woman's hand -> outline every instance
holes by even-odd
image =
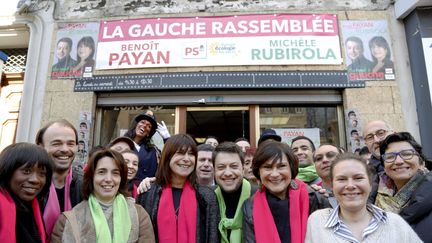
[[[164,121],[161,121],[161,123],[157,123],[157,131],[161,136],[163,139],[167,139],[171,136],[166,125],[165,125]]]
[[[137,189],[137,193],[139,194],[144,193],[150,190],[151,186],[151,183],[155,182],[156,178],[154,177],[148,177],[144,179],[143,179],[141,183],[139,185]]]

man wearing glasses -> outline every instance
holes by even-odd
[[[390,128],[388,124],[381,120],[376,120],[374,121],[368,122],[363,131],[363,136],[365,143],[371,154],[369,161],[369,165],[374,168],[376,173],[383,172],[384,168],[380,160],[380,153],[379,146],[380,142],[384,140],[390,134],[394,133]]]

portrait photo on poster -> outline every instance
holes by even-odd
[[[341,29],[344,41],[345,61],[349,81],[372,80],[395,80],[395,73],[390,39],[388,29],[388,25],[386,20],[365,20],[363,21],[341,21]]]
[[[91,23],[59,23],[58,28],[51,75],[51,79],[71,79],[85,77],[91,77],[95,66],[95,59],[99,29],[99,23]]]

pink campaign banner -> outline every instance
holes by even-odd
[[[119,41],[149,39],[201,38],[224,37],[276,36],[333,36],[338,35],[337,20],[336,15],[326,14],[276,14],[272,15],[247,15],[229,16],[207,17],[167,18],[155,18],[128,20],[105,21],[101,23],[99,39],[100,42],[109,41]]]
[[[97,69],[141,68],[150,67],[212,66],[257,65],[294,65],[309,64],[338,65],[342,63],[340,48],[338,24],[336,14],[267,14],[265,15],[250,15],[203,17],[161,18],[150,18],[126,20],[101,21],[98,44]]]

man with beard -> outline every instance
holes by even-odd
[[[62,119],[56,121],[52,121],[39,130],[36,137],[36,144],[44,148],[47,152],[53,161],[55,166],[53,173],[52,183],[48,194],[42,203],[44,210],[43,216],[46,228],[47,234],[51,235],[55,223],[62,212],[70,210],[82,200],[81,195],[81,188],[83,173],[79,170],[72,170],[71,167],[77,151],[77,145],[78,137],[77,132],[73,125],[66,120]]]
[[[245,179],[243,179],[243,173],[244,155],[240,147],[232,142],[224,142],[216,147],[213,153],[213,160],[215,172],[215,179],[218,186],[215,191],[218,201],[220,211],[221,219],[219,223],[219,231],[221,235],[221,243],[234,242],[242,242],[243,234],[242,226],[243,224],[243,212],[242,210],[243,202],[253,194],[257,190]]]
[[[317,175],[315,167],[313,163],[313,154],[315,150],[315,147],[312,141],[307,137],[303,136],[299,136],[292,139],[291,149],[293,150],[294,154],[299,160],[299,169],[298,173],[297,178],[301,180],[309,185],[317,184],[321,181],[318,175]]]

